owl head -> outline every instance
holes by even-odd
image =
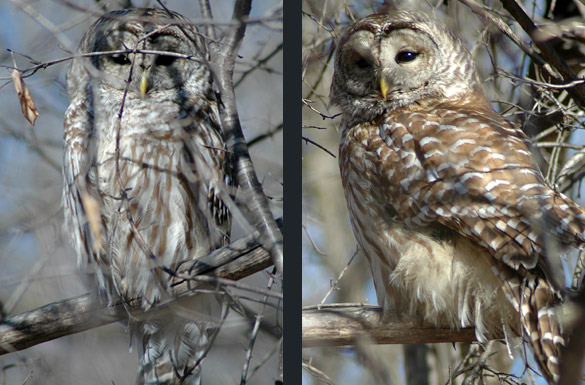
[[[422,13],[406,11],[401,11],[390,14],[376,14],[365,17],[348,28],[338,43],[330,95],[331,103],[342,107],[345,119],[349,119],[353,123],[370,121],[389,111],[416,103],[422,103],[462,97],[467,94],[474,93],[485,98],[485,93],[479,81],[471,55],[461,40],[454,35],[446,26],[437,20]]]
[[[210,72],[202,59],[206,58],[205,46],[200,36],[188,20],[176,13],[158,9],[143,9],[137,8],[110,12],[96,21],[84,35],[79,45],[78,54],[94,53],[137,49],[143,51],[167,52],[190,56],[191,60],[173,56],[154,53],[119,53],[75,58],[68,74],[68,92],[72,98],[77,92],[83,92],[83,86],[87,87],[92,86],[99,89],[107,88],[109,93],[127,93],[127,98],[139,97],[146,98],[156,93],[191,92],[195,94],[206,94],[210,88],[211,80]]]

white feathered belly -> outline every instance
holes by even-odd
[[[379,305],[385,309],[422,315],[429,322],[459,328],[475,326],[478,339],[483,341],[496,334],[501,335],[503,324],[510,330],[517,330],[517,318],[511,305],[505,297],[501,289],[502,283],[492,271],[491,257],[487,251],[458,235],[453,239],[443,240],[431,235],[429,228],[407,229],[401,222],[392,222],[380,217],[380,211],[371,211],[370,206],[356,203],[353,194],[347,194],[349,210],[355,235],[359,244],[370,263]]]
[[[117,132],[115,122],[103,127],[95,136],[96,154],[95,166],[90,171],[90,177],[101,197],[100,213],[105,226],[103,234],[106,245],[101,267],[97,271],[100,285],[110,292],[109,283],[113,284],[118,295],[129,297],[142,296],[145,309],[157,301],[168,288],[169,276],[156,271],[156,266],[165,266],[174,270],[176,263],[183,259],[194,258],[207,253],[211,248],[209,231],[204,213],[207,195],[207,191],[199,191],[198,184],[188,172],[191,167],[186,159],[184,146],[185,134],[180,126],[159,124],[155,127],[148,122],[131,132],[127,131]],[[119,134],[119,149],[116,149],[116,141],[110,139]]]

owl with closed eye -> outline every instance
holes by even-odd
[[[109,13],[97,20],[85,33],[67,76],[67,89],[70,100],[64,123],[64,191],[63,198],[67,232],[77,253],[79,265],[94,271],[101,295],[110,303],[140,298],[144,311],[171,297],[172,273],[181,261],[198,258],[228,243],[230,231],[230,215],[224,200],[233,189],[230,153],[226,150],[210,69],[206,66],[207,54],[203,36],[181,15],[161,9],[128,9]],[[130,330],[140,353],[137,384],[199,384],[201,380],[200,363],[208,346],[210,336],[222,312],[222,300],[215,293],[198,295],[174,302],[162,309],[130,318]]]
[[[474,326],[479,342],[502,335],[521,336],[531,346],[543,376],[552,384],[559,379],[560,353],[566,338],[555,307],[562,301],[564,278],[559,256],[566,250],[577,247],[585,241],[585,211],[564,195],[549,187],[532,156],[529,140],[519,127],[494,112],[480,82],[471,55],[461,40],[438,20],[419,12],[398,11],[368,16],[351,25],[338,42],[330,98],[343,112],[339,160],[342,182],[355,238],[370,264],[379,305],[384,308],[417,314],[429,321],[458,328]]]

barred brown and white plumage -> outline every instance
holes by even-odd
[[[181,15],[157,9],[128,9],[109,13],[94,23],[85,34],[79,46],[79,53],[101,52],[132,49],[171,52],[193,56],[193,60],[153,54],[112,54],[74,59],[67,78],[68,91],[71,102],[65,116],[64,201],[66,224],[81,266],[90,266],[95,272],[100,291],[109,302],[142,298],[142,307],[146,310],[159,301],[170,298],[171,276],[158,267],[174,270],[182,260],[198,258],[227,243],[230,230],[230,216],[224,201],[232,186],[230,156],[225,147],[210,70],[199,59],[207,57],[204,39]],[[222,300],[212,293],[184,299],[162,310],[144,314],[129,323],[139,350],[138,384],[199,384],[201,376],[198,362],[207,347],[209,331],[216,327],[222,310]]]
[[[561,300],[564,278],[559,257],[564,248],[584,243],[585,211],[565,196],[549,187],[532,157],[528,138],[519,128],[494,112],[479,81],[471,56],[462,42],[437,20],[418,12],[395,12],[388,15],[371,15],[353,24],[339,40],[331,89],[331,101],[342,108],[343,114],[339,161],[343,185],[355,237],[370,263],[379,305],[418,313],[433,322],[446,322],[456,328],[474,325],[480,342],[503,333],[525,336],[530,341],[543,375],[550,381],[558,381],[560,350],[564,342],[563,331],[554,308]]]

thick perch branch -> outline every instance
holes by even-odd
[[[379,344],[412,344],[450,342],[467,342],[476,341],[474,328],[467,328],[455,330],[447,326],[437,326],[408,315],[389,314],[383,317],[381,308],[365,305],[359,306],[336,304],[335,307],[323,306],[321,310],[314,308],[304,309],[302,313],[302,347],[353,345],[360,338]]]
[[[0,323],[0,355],[25,349],[34,345],[64,336],[84,331],[127,318],[129,313],[140,313],[140,299],[136,299],[126,304],[119,303],[109,306],[99,301],[94,295],[87,294],[82,296],[57,302],[8,318]],[[240,239],[199,259],[185,262],[179,267],[173,288],[173,295],[177,297],[192,292],[201,274],[207,274],[211,280],[219,278],[236,280],[264,269],[272,264],[269,252],[260,245],[258,232]],[[209,287],[209,280],[205,280],[205,285]],[[192,276],[193,281],[189,280]]]

